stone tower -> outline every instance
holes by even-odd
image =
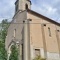
[[[31,9],[31,1],[29,0],[16,0],[15,5],[15,13],[19,11],[23,11],[27,9]]]

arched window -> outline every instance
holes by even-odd
[[[26,9],[28,9],[28,5],[26,3],[25,8]]]
[[[48,29],[50,38],[51,36],[51,30],[49,26]]]

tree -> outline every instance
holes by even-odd
[[[2,39],[1,40],[2,35],[2,30],[1,32],[2,28],[2,24],[0,22],[0,42]]]
[[[3,20],[2,21],[2,38],[5,43],[5,39],[7,35],[7,31],[10,24],[10,21],[9,23],[7,19]]]
[[[9,23],[7,19],[4,20],[3,19],[0,25],[0,60],[7,60],[7,54],[5,48],[5,39],[7,34],[7,30],[9,26]]]
[[[11,54],[9,60],[18,60],[18,50],[16,46],[17,45],[12,45],[11,48]]]

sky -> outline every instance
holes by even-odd
[[[31,0],[32,3],[31,8],[33,10],[47,17],[56,21],[60,23],[60,0]],[[16,0],[0,0],[0,22],[4,19],[6,19],[11,20],[14,15],[15,11],[15,5],[14,4]]]

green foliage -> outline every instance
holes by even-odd
[[[5,43],[3,43],[2,39],[0,42],[0,59],[3,60],[7,60],[7,54],[5,48]]]
[[[18,48],[17,50],[16,45],[12,45],[11,50],[11,54],[9,60],[18,60]]]
[[[36,57],[32,60],[47,60],[44,58],[42,58],[39,56]]]
[[[9,23],[7,19],[3,20],[2,21],[2,38],[5,43],[5,37],[6,39],[7,32],[9,25]]]
[[[7,34],[7,30],[9,25],[9,23],[7,19],[3,20],[2,21],[0,24],[0,60],[7,60],[7,54],[5,48],[5,39]]]

